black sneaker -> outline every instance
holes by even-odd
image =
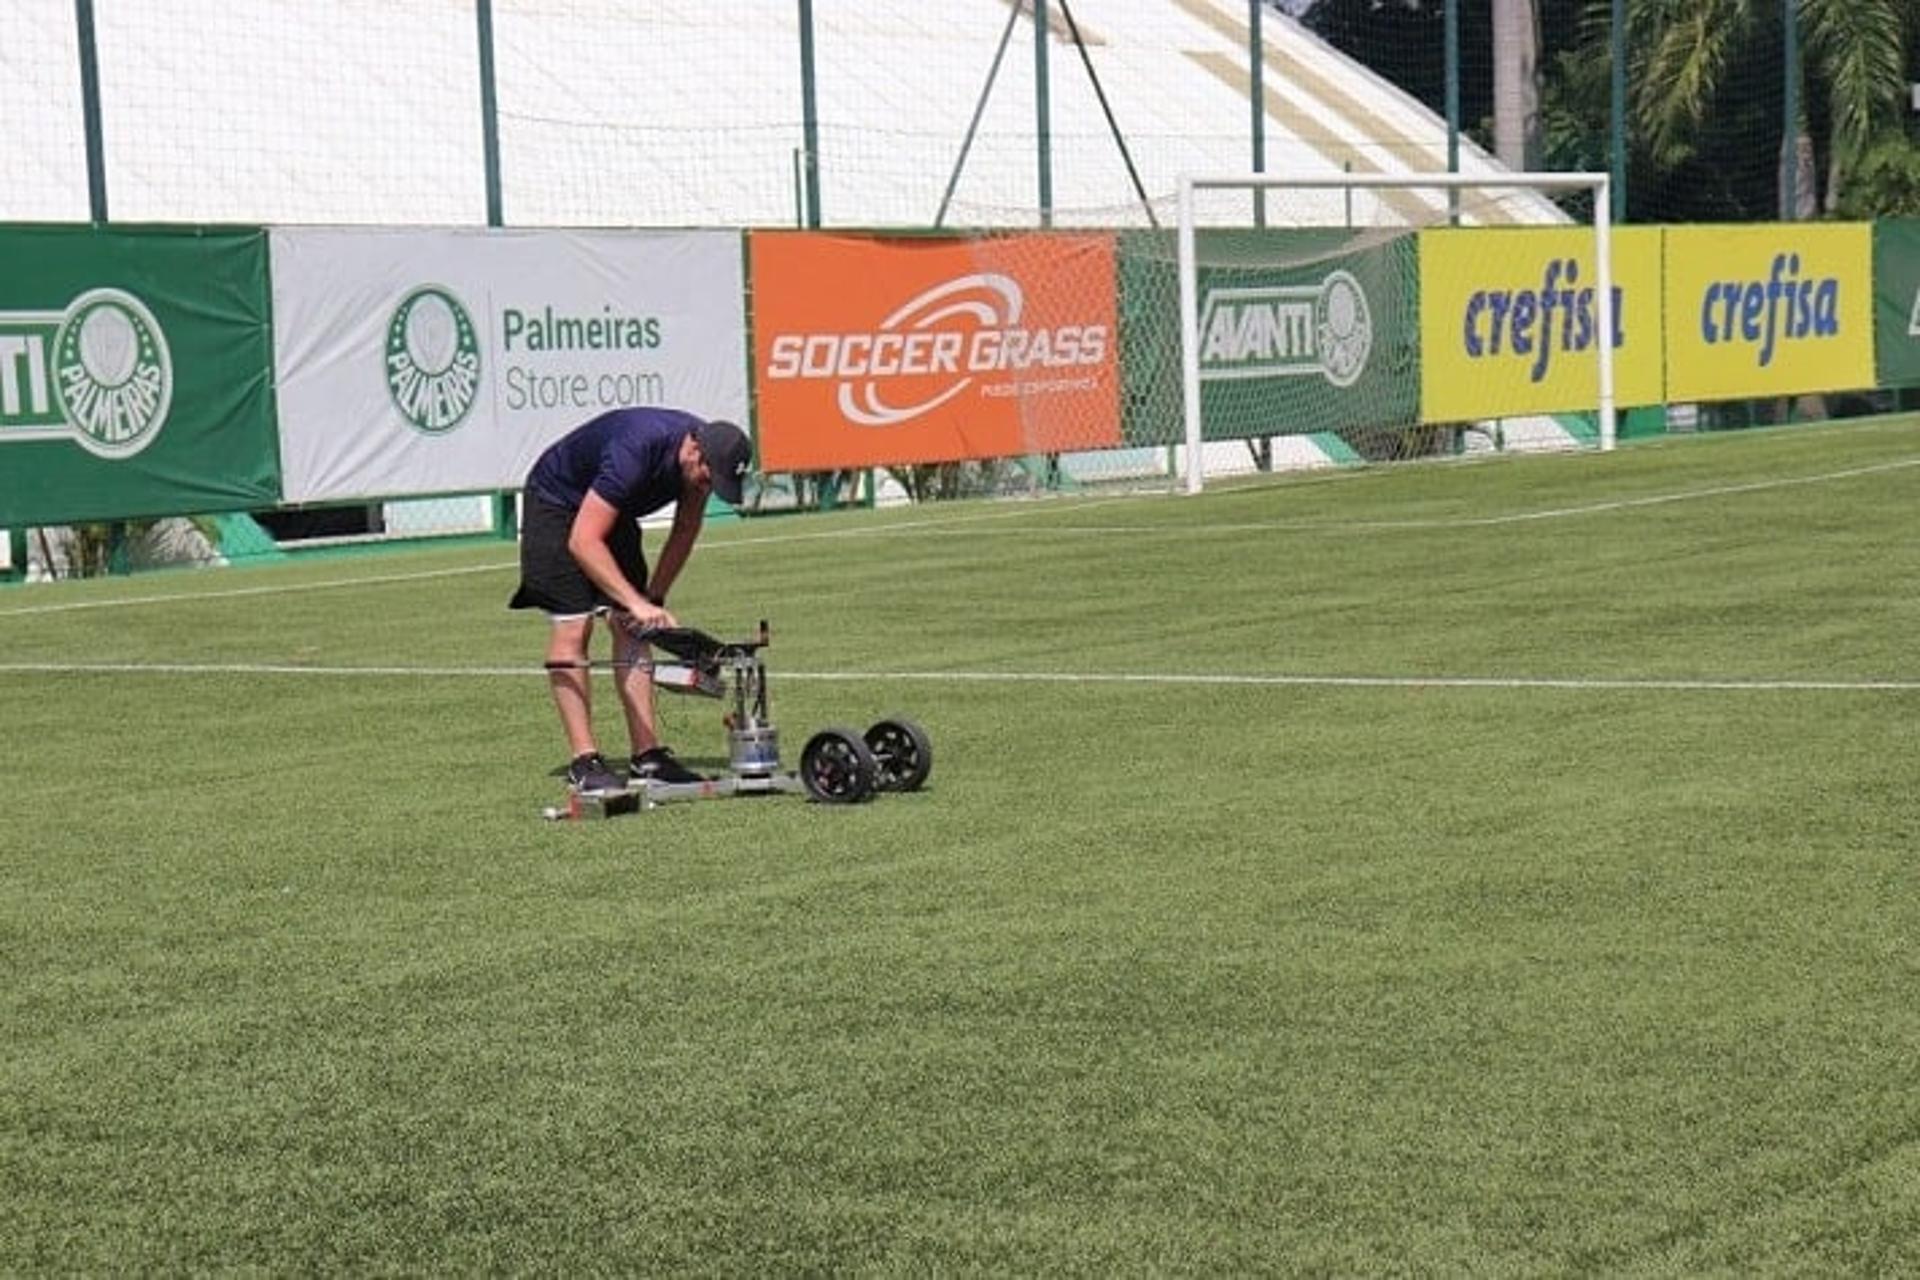
[[[677,761],[669,748],[659,746],[644,752],[635,754],[630,761],[629,776],[637,781],[655,781],[673,784],[698,783],[708,781],[705,777],[688,769]]]
[[[568,783],[577,791],[594,793],[617,792],[625,790],[625,783],[610,767],[604,757],[599,752],[591,752],[580,755],[571,761],[567,770]]]

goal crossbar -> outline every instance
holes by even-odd
[[[1187,456],[1185,487],[1187,493],[1199,493],[1203,482],[1200,461],[1202,444],[1197,259],[1194,196],[1199,190],[1334,189],[1483,189],[1593,190],[1596,266],[1596,321],[1601,340],[1596,343],[1598,424],[1601,450],[1612,451],[1616,442],[1613,334],[1612,241],[1609,174],[1596,172],[1515,172],[1488,174],[1351,174],[1288,175],[1267,173],[1182,175],[1178,187],[1178,272],[1182,367],[1184,434]]]

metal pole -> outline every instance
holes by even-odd
[[[1798,44],[1797,16],[1795,0],[1782,0],[1783,56],[1783,131],[1781,151],[1781,220],[1795,220],[1798,216],[1797,184],[1799,161],[1799,113],[1800,62]]]
[[[1187,453],[1185,483],[1185,492],[1191,495],[1202,491],[1202,448],[1196,246],[1193,214],[1195,185],[1183,176],[1178,191],[1177,263],[1182,365],[1183,432]]]
[[[1447,170],[1449,174],[1459,173],[1461,96],[1459,68],[1459,0],[1444,0],[1444,87],[1447,130]],[[1459,215],[1459,193],[1457,189],[1448,189],[1450,221],[1457,222]]]
[[[1264,94],[1264,49],[1262,27],[1262,11],[1266,0],[1249,0],[1249,41],[1250,87],[1249,99],[1251,124],[1252,170],[1257,173],[1264,172],[1265,131]],[[1256,188],[1254,194],[1254,226],[1265,228],[1266,188]]]
[[[1118,148],[1132,185],[1150,225],[1157,228],[1158,222],[1126,142],[1125,137],[1118,124],[1073,15],[1070,0],[1059,0],[1062,14],[1110,133]]]
[[[1033,16],[1035,28],[1035,95],[1038,180],[1041,226],[1052,226],[1053,205],[1050,141],[1050,106],[1048,70],[1048,0],[1033,0]]]
[[[1020,12],[1018,5],[1010,5],[1008,19],[975,108],[933,224],[936,229],[941,227],[965,165]]]
[[[476,15],[478,32],[485,191],[488,227],[503,226],[503,210],[492,10],[491,0],[476,0]]]
[[[1199,173],[1182,179],[1197,189],[1244,189],[1250,181],[1264,181],[1267,185],[1322,189],[1349,187],[1372,189],[1407,187],[1455,188],[1495,185],[1503,188],[1533,186],[1554,190],[1579,189],[1599,189],[1608,176],[1603,172],[1518,170],[1500,173],[1497,181],[1484,175],[1456,175],[1433,173],[1384,173],[1376,172],[1329,174],[1325,173],[1288,175],[1282,178],[1255,179],[1244,173]]]
[[[812,6],[811,0],[798,0],[803,108],[803,138],[807,227],[818,228],[821,224],[821,208],[819,170],[819,146]]]
[[[83,123],[87,156],[90,214],[92,222],[103,223],[109,221],[104,156],[102,117],[94,17],[92,0],[74,0],[82,86]]]
[[[487,227],[503,226],[503,205],[494,45],[494,32],[491,0],[476,0],[475,7],[478,45],[483,145],[483,163]],[[515,495],[509,491],[494,494],[492,505],[493,530],[497,537],[508,541],[516,537],[518,521]]]
[[[1611,177],[1603,177],[1601,187],[1594,194],[1597,267],[1596,280],[1599,341],[1597,350],[1600,447],[1603,452],[1615,449],[1617,434],[1615,414],[1613,277],[1611,257],[1612,235],[1610,208]]]
[[[1611,65],[1611,155],[1610,172],[1611,212],[1615,221],[1622,222],[1626,220],[1626,176],[1628,157],[1626,114],[1627,106],[1627,25],[1626,0],[1611,0],[1610,31]]]

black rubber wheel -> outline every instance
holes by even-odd
[[[931,743],[926,731],[914,721],[899,716],[878,721],[866,730],[865,741],[877,763],[876,788],[883,792],[907,792],[918,790],[926,781],[932,765]]]
[[[802,751],[798,774],[808,796],[821,803],[850,804],[863,802],[873,796],[878,769],[873,753],[859,734],[850,728],[834,727],[821,730],[809,739]]]

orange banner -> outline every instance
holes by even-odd
[[[967,239],[886,239],[807,232],[754,232],[749,241],[761,468],[770,472],[977,459],[1109,447],[1120,444],[1114,236],[1034,233]]]

